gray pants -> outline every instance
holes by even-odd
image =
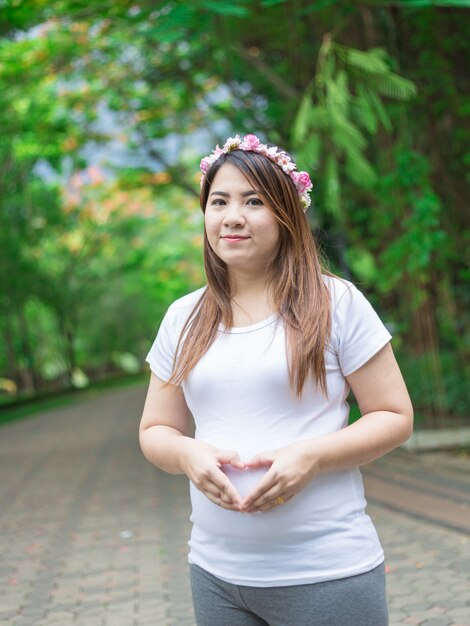
[[[234,585],[221,580],[195,565],[190,565],[190,572],[193,602],[197,626],[388,626],[388,615],[386,597],[384,564],[382,564],[369,572],[346,578],[312,584],[264,588]]]

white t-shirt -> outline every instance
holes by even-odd
[[[182,385],[186,401],[196,423],[196,438],[221,448],[237,451],[243,461],[257,453],[279,448],[293,442],[331,433],[347,426],[349,410],[346,398],[350,389],[345,378],[364,364],[392,338],[367,300],[351,283],[334,278],[324,277],[331,295],[332,331],[326,358],[328,399],[312,381],[306,383],[300,400],[290,390],[283,323],[276,314],[254,325],[229,329],[220,328],[215,341]],[[214,504],[190,483],[193,522],[188,560],[231,584],[263,587],[305,584],[347,577],[371,570],[383,561],[383,552],[373,524],[364,510],[366,506],[361,475],[357,468],[320,475],[288,502],[269,511],[249,514],[225,510]],[[201,289],[178,300],[171,305],[160,327],[158,335],[147,357],[152,371],[165,382],[170,377],[175,349],[183,325],[202,293]],[[241,470],[230,468],[227,473],[242,497],[250,491],[267,469]]]

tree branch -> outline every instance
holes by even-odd
[[[169,164],[159,151],[149,144],[149,139],[145,137],[139,132],[144,146],[148,156],[149,156],[159,161],[170,175],[174,183],[195,197],[199,198],[199,195],[193,185],[189,184],[186,180],[189,176],[180,166],[173,166]]]
[[[276,73],[258,56],[253,54],[238,44],[235,44],[230,47],[236,54],[248,62],[260,73],[264,76],[264,78],[274,86],[280,94],[288,98],[298,98],[302,95],[297,90],[287,83]]]

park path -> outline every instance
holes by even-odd
[[[83,396],[77,403],[0,427],[0,626],[193,626],[186,562],[187,540],[189,533],[187,483],[183,477],[163,474],[143,459],[136,436],[146,390],[140,386]],[[437,454],[414,456],[397,451],[364,469],[370,505],[369,511],[376,524],[386,552],[391,626],[410,624],[425,626],[470,626],[470,553],[469,528],[470,458],[463,456]]]

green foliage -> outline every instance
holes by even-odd
[[[455,417],[467,418],[470,413],[470,400],[468,392],[468,374],[462,366],[463,365],[454,351],[442,351],[438,354],[427,353],[422,355],[413,354],[405,350],[400,350],[398,357],[400,367],[409,388],[414,408],[416,412],[426,415],[432,415],[434,407],[439,402],[441,406],[441,412],[435,416],[436,421],[448,415]],[[433,359],[438,359],[442,378],[441,383],[445,393],[442,398],[436,398],[437,390],[433,373]]]
[[[397,0],[393,3],[398,6],[402,6],[405,8],[416,8],[439,7],[444,7],[448,8],[452,7],[465,8],[470,8],[470,0]],[[382,2],[375,0],[370,0],[378,4],[382,4]]]
[[[380,122],[389,130],[390,121],[381,100],[383,95],[400,100],[407,100],[416,94],[416,86],[410,81],[397,75],[390,69],[392,64],[388,53],[382,48],[375,48],[365,52],[338,44],[327,37],[319,52],[319,60],[316,74],[302,99],[293,127],[293,141],[306,168],[322,171],[324,178],[322,203],[326,212],[334,219],[339,227],[343,230],[345,221],[342,193],[342,181],[350,182],[359,187],[370,189],[377,181],[376,172],[366,153],[368,142],[367,135],[376,135]]]
[[[377,188],[380,200],[382,217],[379,213],[374,223],[374,229],[376,236],[376,245],[380,247],[380,289],[386,294],[405,282],[412,281],[413,287],[407,304],[416,309],[427,296],[427,291],[436,267],[445,265],[452,253],[452,244],[442,225],[442,215],[444,211],[441,203],[431,186],[427,161],[421,154],[401,148],[395,155],[396,163],[395,169],[382,177]],[[385,248],[379,238],[385,227],[393,228],[395,236]],[[393,190],[400,189],[399,197]]]
[[[338,57],[350,71],[354,77],[358,89],[361,93],[360,99],[368,106],[376,104],[376,100],[371,100],[370,92],[399,100],[407,101],[417,94],[416,86],[409,80],[393,73],[390,68],[391,60],[386,50],[382,48],[373,48],[366,52],[333,43],[332,47]]]
[[[412,355],[428,355],[428,383],[435,391],[425,412],[456,412],[459,394],[446,376],[447,361],[434,355],[454,351],[461,363],[470,346],[468,323],[468,223],[466,219],[470,135],[467,122],[470,105],[466,85],[469,13],[457,9],[470,3],[415,0],[380,1],[235,0],[150,3],[128,0],[105,4],[63,0],[0,1],[0,331],[0,376],[16,380],[20,388],[39,388],[97,377],[142,358],[168,302],[202,283],[200,213],[196,206],[198,158],[227,132],[254,132],[293,151],[314,181],[313,217],[337,268],[362,283],[396,328],[396,344],[409,347]],[[103,162],[94,170],[84,161],[81,148],[112,142],[128,152],[124,166]],[[56,174],[52,182],[39,175],[36,167],[45,159]],[[114,125],[112,133],[100,126],[102,111],[112,111]]]
[[[242,17],[246,17],[250,15],[249,6],[252,0],[238,0],[238,2],[223,2],[212,0],[204,0],[199,3],[204,8],[217,14],[231,16]]]

